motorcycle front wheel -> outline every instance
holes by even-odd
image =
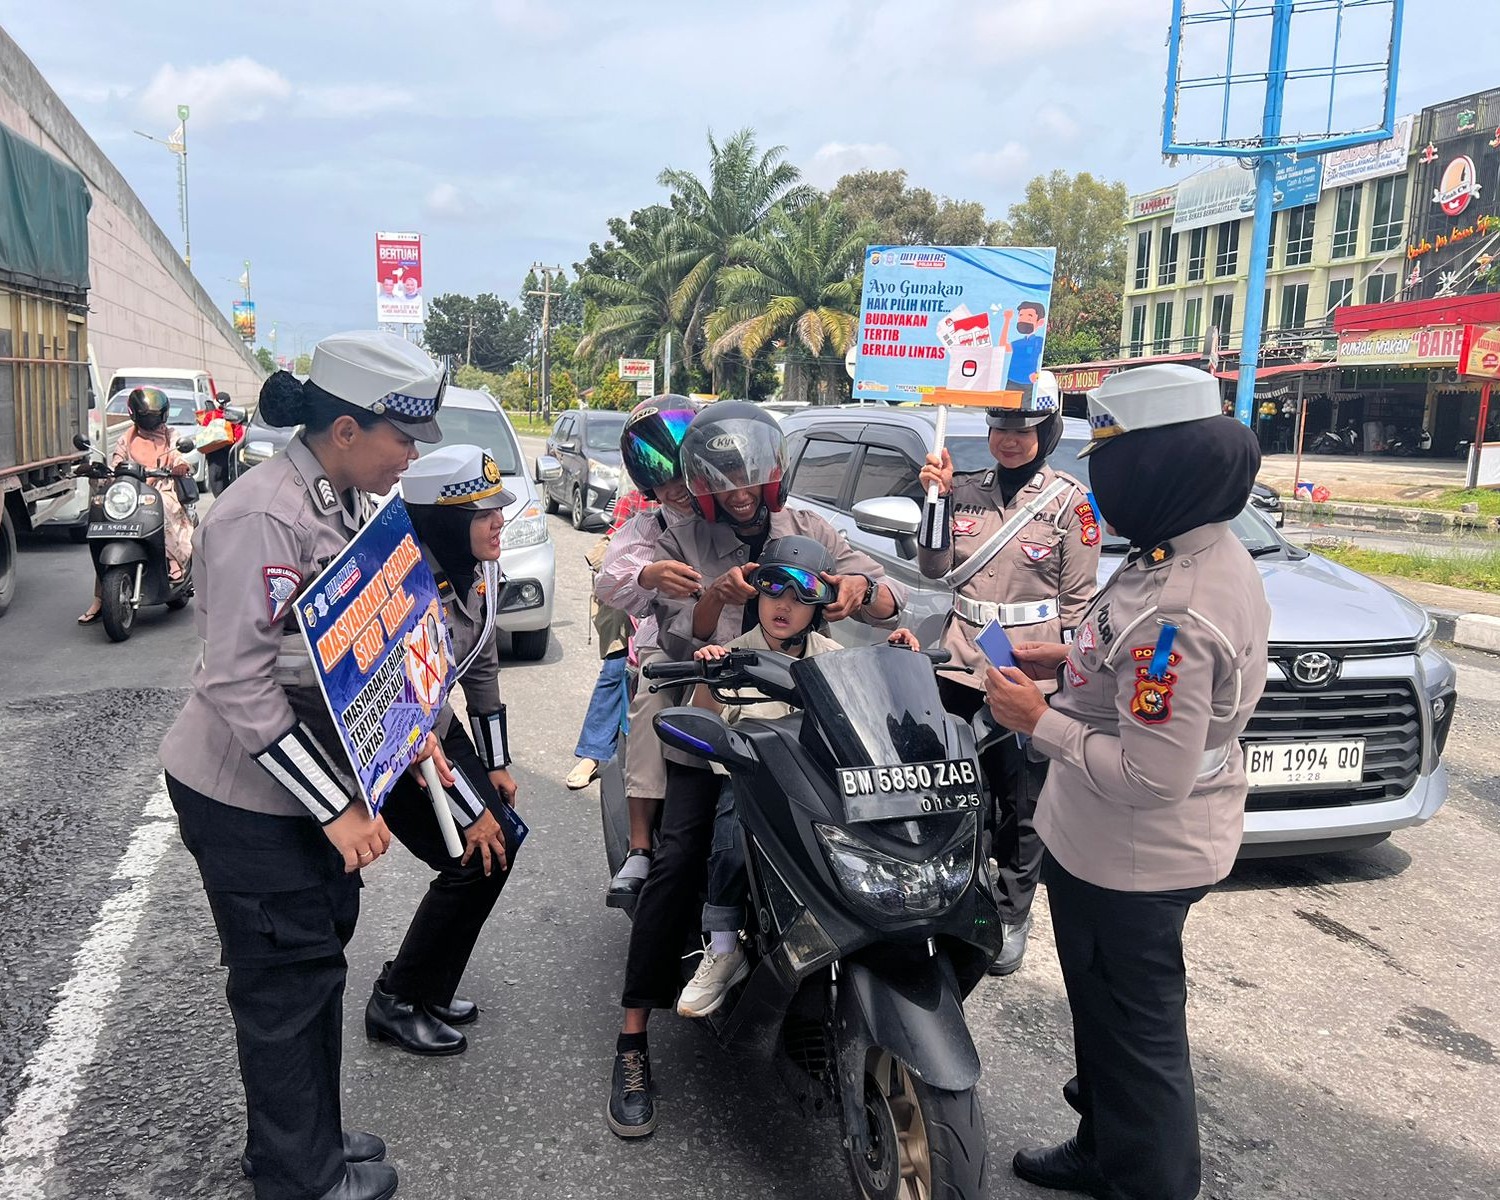
[[[134,568],[124,565],[117,565],[106,569],[101,581],[101,618],[106,632],[111,641],[120,642],[128,639],[132,630],[135,613],[133,602],[134,590]]]
[[[863,1115],[865,1123],[863,1152],[855,1151],[856,1139],[845,1136],[847,1161],[857,1195],[864,1200],[963,1200],[984,1195],[987,1160],[986,1133],[978,1096],[973,1087],[956,1093],[931,1087],[915,1077],[899,1059],[877,1048],[869,1052],[864,1080]]]

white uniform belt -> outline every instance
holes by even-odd
[[[1231,744],[1226,745],[1205,750],[1201,757],[1197,778],[1201,780],[1216,774],[1228,764]]]
[[[1014,626],[1034,624],[1060,617],[1060,604],[1057,598],[1025,603],[1003,604],[972,600],[956,593],[953,598],[954,611],[964,620],[972,624],[982,626],[995,619],[1003,626]]]

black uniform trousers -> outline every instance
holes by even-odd
[[[623,1008],[673,1008],[682,985],[682,958],[686,941],[701,928],[702,901],[722,779],[706,768],[695,768],[667,760],[667,777],[658,844],[634,911],[622,999]]]
[[[256,1200],[316,1200],[344,1177],[341,1107],[342,1002],[347,966],[343,951],[354,931],[359,909],[360,876],[344,873],[342,858],[312,818],[273,816],[221,804],[166,775],[168,791],[177,813],[182,840],[197,862],[216,925],[228,976],[226,995],[234,1021],[248,1122],[247,1152],[254,1162]]]
[[[1035,828],[1036,807],[1048,770],[1047,760],[1033,761],[1013,735],[984,751],[979,761],[994,802],[991,854],[998,865],[998,906],[1003,924],[1014,926],[1024,921],[1030,912],[1041,870],[1044,846]],[[939,675],[939,689],[946,711],[968,721],[984,706],[984,692]]]
[[[506,823],[500,822],[506,841],[507,867],[494,866],[486,877],[481,854],[476,852],[466,865],[448,855],[428,793],[408,773],[396,784],[381,810],[391,834],[436,873],[415,913],[397,955],[384,972],[382,988],[405,1002],[450,1005],[480,934],[507,881],[519,847],[512,840]],[[461,722],[454,720],[442,744],[451,766],[461,771],[486,807],[496,813],[502,801]]]
[[[1181,937],[1189,908],[1207,893],[1207,887],[1157,892],[1126,892],[1097,887],[1072,875],[1048,853],[1043,868],[1057,950],[1073,1019],[1077,1076],[1063,1089],[1066,1099],[1081,1115],[1077,1138],[1081,1151],[1094,1157],[1118,1200],[1190,1200],[1200,1194],[1201,1160],[1194,1087],[1186,1022],[1186,980]]]

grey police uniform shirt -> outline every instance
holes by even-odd
[[[996,471],[956,476],[950,497],[951,535],[945,550],[918,549],[918,566],[923,576],[937,580],[967,562],[1010,520],[1061,478],[1072,486],[1052,499],[956,591],[956,595],[987,604],[1048,604],[1049,614],[1023,624],[1001,621],[1013,641],[1060,642],[1077,627],[1096,589],[1102,532],[1080,483],[1044,464],[1007,504],[1003,500]],[[946,677],[981,690],[988,661],[974,641],[987,622],[968,620],[955,609],[945,621],[941,641],[957,665],[973,668],[974,674],[955,673]]]
[[[280,816],[313,816],[326,824],[359,796],[345,755],[336,737],[303,640],[290,616],[294,599],[358,531],[371,504],[362,494],[340,497],[300,434],[280,453],[248,473],[218,497],[194,535],[195,617],[202,653],[191,677],[192,693],[161,744],[160,759],[171,776],[208,797],[234,807]],[[332,786],[314,787],[304,800],[255,757],[281,745],[294,733],[296,761],[323,750],[312,777],[332,776]],[[306,793],[307,780],[300,773],[290,777]]]
[[[1158,891],[1206,886],[1221,880],[1233,866],[1242,839],[1247,783],[1239,738],[1265,687],[1270,610],[1255,563],[1226,523],[1200,527],[1128,560],[1097,595],[1079,627],[1059,674],[1059,688],[1032,735],[1032,745],[1052,762],[1037,805],[1036,828],[1048,850],[1068,872],[1099,887],[1124,891]],[[1165,621],[1178,627],[1167,664],[1153,675],[1151,662]]]
[[[835,560],[834,574],[861,574],[889,588],[896,602],[896,613],[889,618],[875,618],[860,608],[853,617],[876,628],[896,628],[908,597],[905,587],[886,576],[878,561],[850,546],[845,536],[817,514],[801,510],[785,509],[771,514],[767,542],[784,536],[799,535],[814,538],[832,552]],[[730,569],[751,562],[749,548],[727,524],[691,519],[669,526],[658,539],[656,561],[678,560],[700,571],[705,588]],[[697,602],[690,598],[678,600],[657,594],[652,604],[659,626],[659,644],[670,660],[685,660],[704,644],[726,644],[743,634],[744,605],[726,604],[711,636],[702,640],[692,636],[693,614]]]

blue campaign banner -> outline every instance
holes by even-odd
[[[297,617],[325,699],[371,813],[378,813],[389,792],[423,746],[445,699],[454,667],[436,582],[426,563],[406,509],[399,497],[393,497],[328,565],[298,601]]]
[[[920,401],[989,406],[1015,406],[1030,390],[1041,367],[1056,254],[1053,248],[873,246],[866,253],[853,392],[854,398],[898,402]]]

